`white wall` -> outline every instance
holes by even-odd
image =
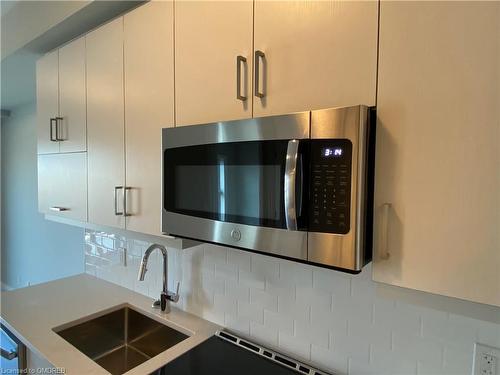
[[[1,245],[1,277],[2,285],[7,288],[16,288],[84,272],[83,245],[83,229],[47,221],[38,211],[37,202],[36,106],[32,103],[12,110],[11,117],[1,123],[1,154],[1,224],[2,228]]]
[[[169,288],[173,290],[175,281],[181,280],[181,299],[178,306],[193,313],[324,369],[339,374],[427,374],[471,374],[473,345],[477,341],[500,348],[500,309],[493,307],[377,284],[371,281],[371,266],[367,267],[357,276],[208,244],[185,250],[169,249]],[[87,231],[85,235],[85,268],[88,273],[156,298],[161,290],[161,258],[158,252],[152,255],[145,282],[136,281],[141,256],[149,243],[102,232]]]

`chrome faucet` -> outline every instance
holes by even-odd
[[[163,287],[162,291],[160,295],[160,299],[154,301],[152,306],[156,308],[160,307],[163,312],[170,313],[170,301],[176,303],[179,299],[179,281],[177,284],[175,293],[168,291],[168,254],[166,249],[164,246],[157,244],[152,244],[145,252],[140,265],[138,277],[138,281],[143,281],[147,270],[147,264],[150,254],[156,249],[160,250],[163,256]]]

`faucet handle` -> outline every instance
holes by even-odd
[[[173,292],[168,291],[166,295],[167,299],[175,303],[179,301],[179,290],[180,282],[177,282],[176,291],[175,293]]]

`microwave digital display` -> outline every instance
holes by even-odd
[[[323,157],[342,157],[344,152],[345,151],[341,148],[335,147],[331,148],[324,148],[322,149],[322,153]]]

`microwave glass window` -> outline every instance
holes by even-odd
[[[280,181],[282,172],[280,165],[246,165],[242,166],[221,164],[215,165],[185,165],[176,167],[175,191],[178,192],[174,203],[177,210],[201,211],[217,216],[223,221],[231,217],[247,217],[249,221],[257,222],[261,219],[267,219],[275,221],[279,221],[281,215],[280,195]]]
[[[220,221],[260,226],[262,225],[279,228],[285,228],[283,187],[287,145],[287,140],[272,141],[238,142],[213,144],[166,149],[164,155],[166,167],[164,173],[164,197],[165,207],[168,211]]]

